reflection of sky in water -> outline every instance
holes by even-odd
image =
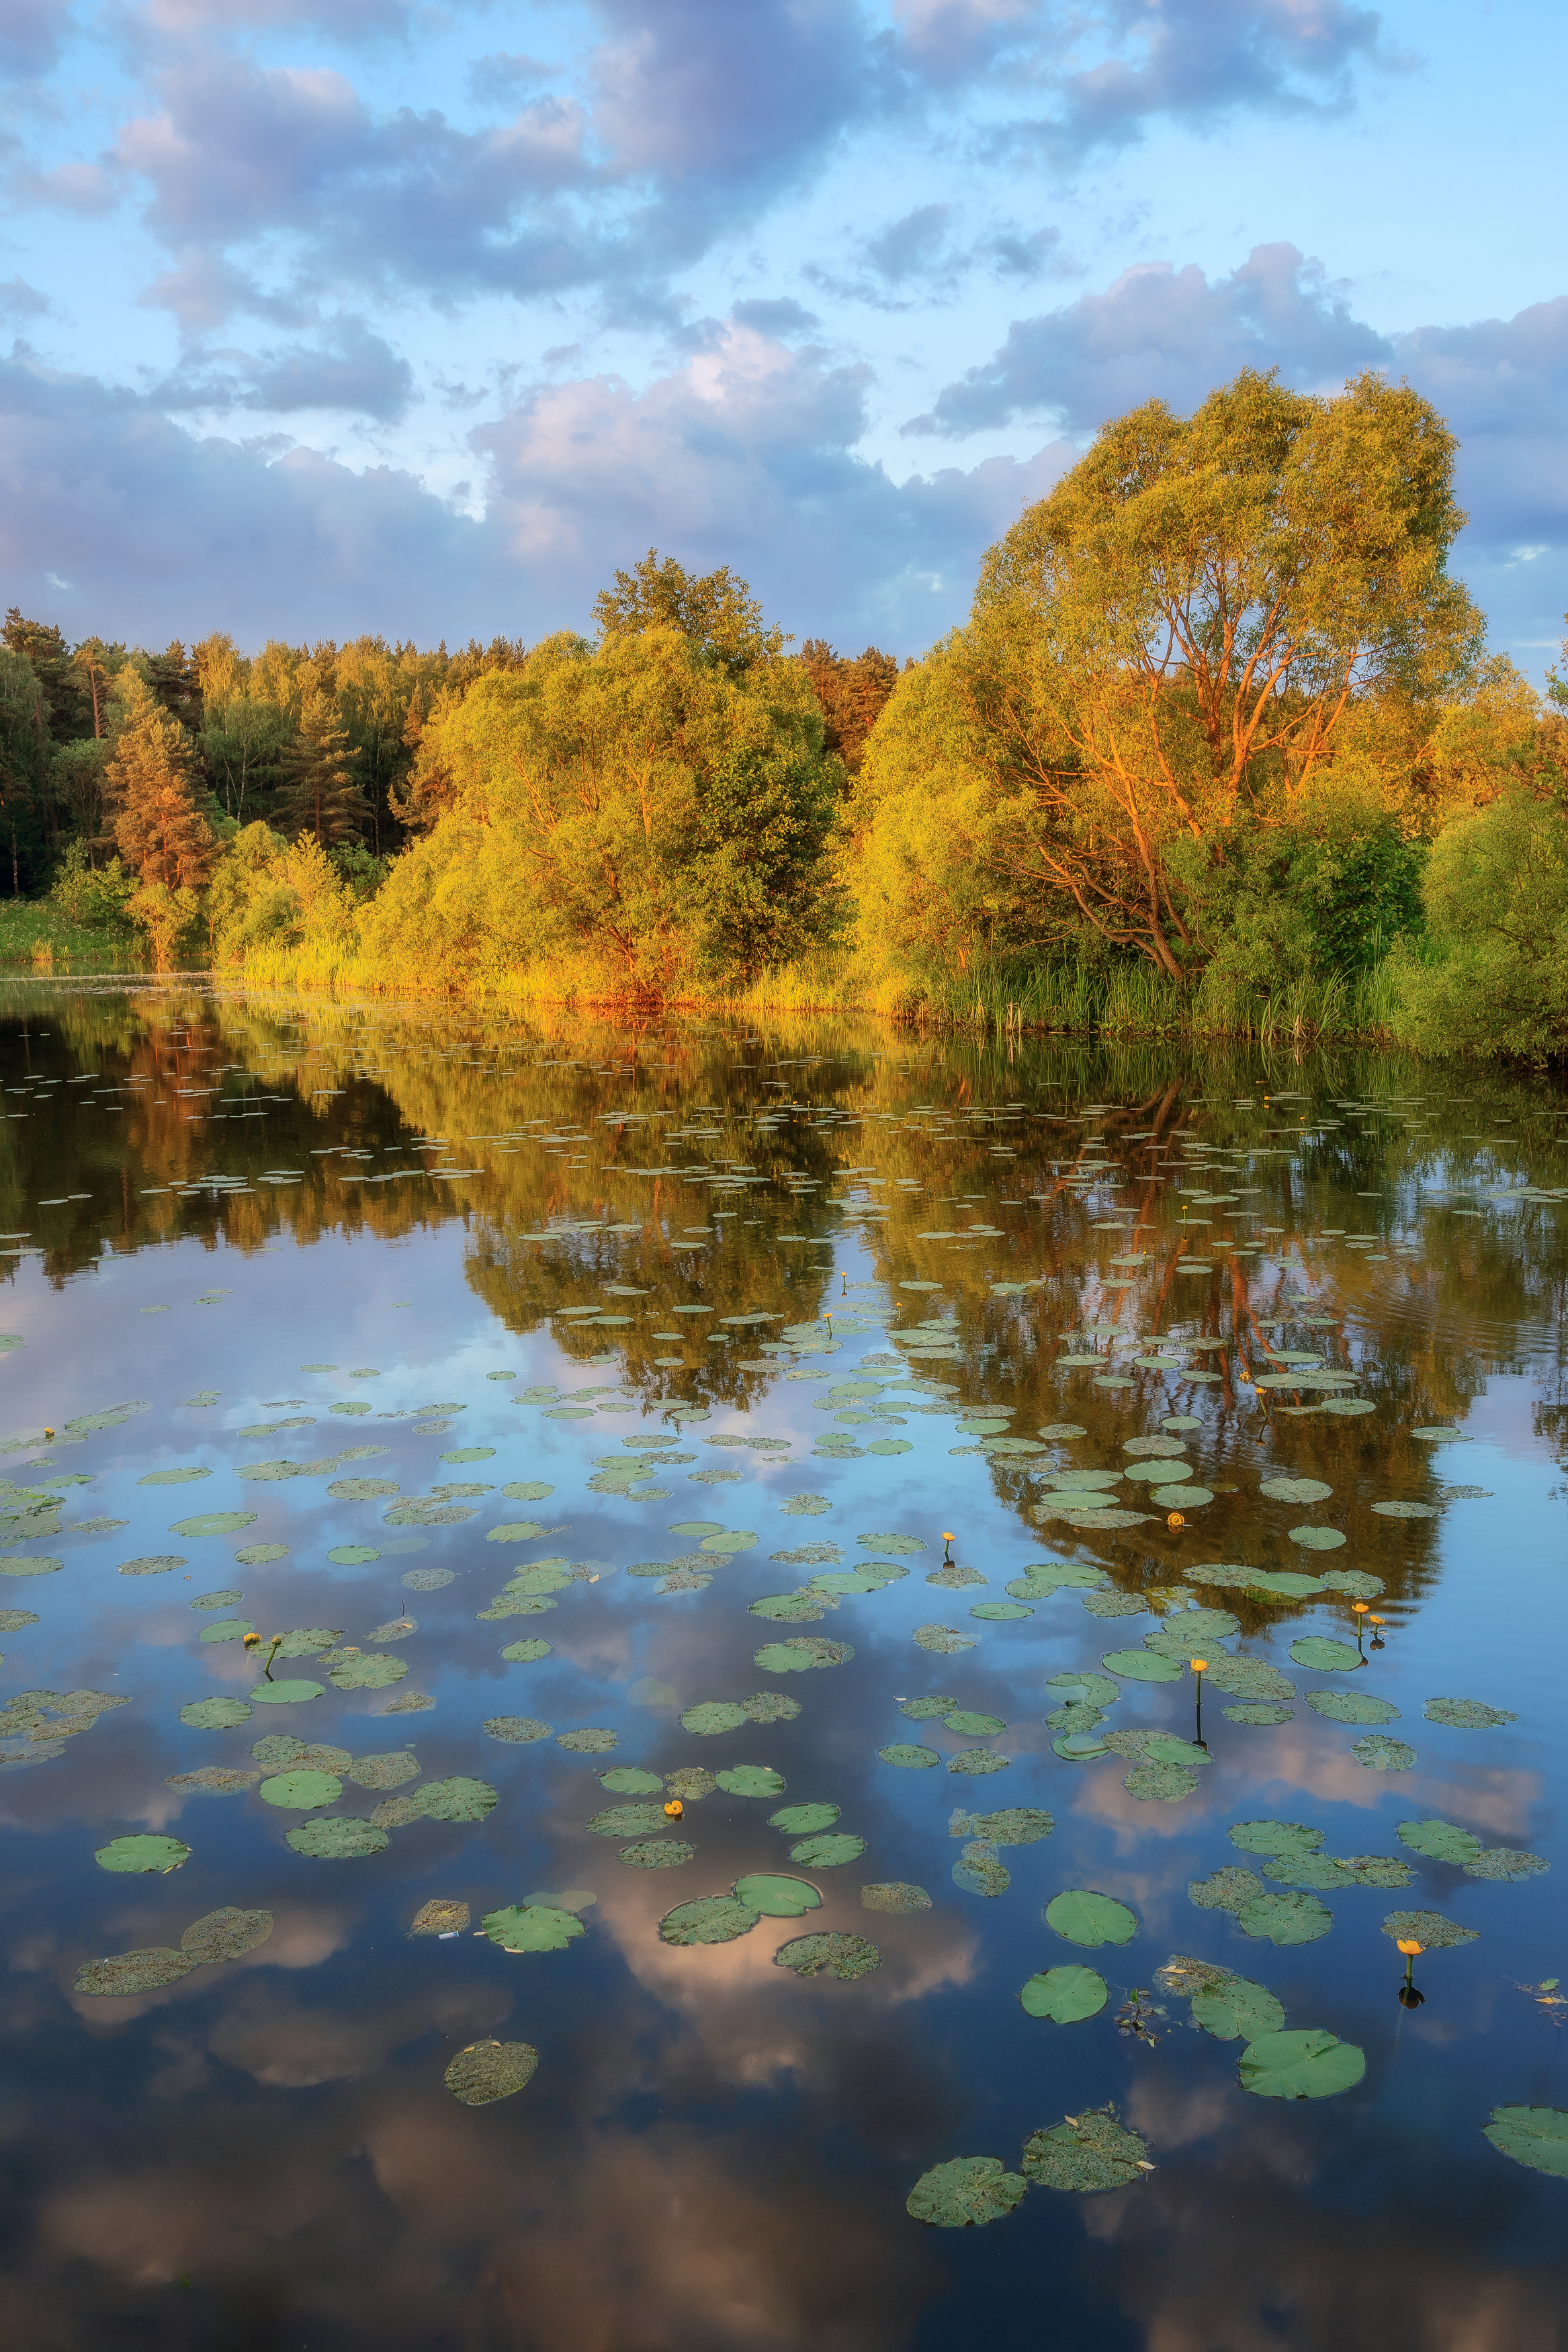
[[[1561,1329],[1564,1209],[1487,1200],[1500,1182],[1562,1183],[1556,1103],[1536,1082],[1448,1077],[1363,1057],[1282,1080],[1338,1124],[1299,1142],[1304,1103],[1268,1108],[1254,1065],[834,1038],[832,1046],[674,1034],[642,1043],[636,1078],[602,1068],[636,1041],[587,1034],[534,1069],[521,1032],[454,1042],[436,1025],[326,1009],[287,1029],[264,1010],[14,991],[5,1080],[239,1064],[265,1072],[268,1119],[193,1118],[168,1079],[86,1107],[6,1097],[3,1223],[43,1251],[13,1263],[4,1433],[143,1398],[152,1410],[47,1456],[24,1446],[0,1466],[23,1487],[79,1470],[57,1537],[22,1532],[9,1549],[63,1559],[60,1575],[0,1579],[0,1601],[42,1622],[1,1637],[0,1694],[85,1688],[130,1697],[47,1764],[5,1776],[7,2340],[257,2346],[919,2348],[978,2338],[1195,2352],[1295,2345],[1542,2352],[1561,2340],[1563,2186],[1505,2162],[1479,2137],[1492,2104],[1568,2105],[1568,2039],[1519,1990],[1563,1964]],[[1099,1562],[1124,1591],[1171,1585],[1203,1560],[1375,1571],[1390,1636],[1366,1672],[1418,1757],[1408,1773],[1368,1772],[1350,1754],[1359,1730],[1298,1712],[1269,1731],[1203,1714],[1213,1764],[1179,1804],[1133,1799],[1122,1758],[1071,1767],[1052,1754],[1045,1677],[1143,1642],[1151,1616],[1093,1619],[1066,1590],[1015,1624],[969,1619],[1032,1559]],[[581,1825],[606,1802],[597,1768],[775,1765],[792,1802],[835,1801],[864,1860],[815,1874],[824,1908],[716,1948],[672,1949],[655,1933],[669,1906],[789,1861],[768,1802],[713,1796],[687,1806],[688,1867],[637,1872]],[[1239,1859],[1226,1825],[1269,1813],[1321,1826],[1328,1853],[1404,1853],[1394,1823],[1434,1814],[1550,1857],[1552,1875],[1502,1885],[1423,1864],[1407,1892],[1336,1891],[1327,1939],[1278,1949],[1186,1900],[1187,1881]],[[502,1801],[483,1824],[413,1823],[367,1862],[309,1863],[283,1843],[290,1814],[166,1785],[278,1731],[491,1780]],[[1336,2101],[1281,2106],[1239,2091],[1236,2058],[1170,2002],[1154,2050],[1116,2034],[1115,2006],[1173,1951],[1224,1961],[1367,2053],[1364,2084]],[[921,2231],[902,2210],[916,2176],[954,2154],[1017,2155],[1030,2130],[1113,2098],[1158,2167],[1141,2188],[1082,2200],[1035,2189],[1010,2220],[977,2232]],[[418,1620],[397,1690],[338,1693],[213,1734],[180,1725],[191,1699],[250,1690],[258,1669],[235,1643],[201,1645],[190,1596],[225,1588],[262,1631]],[[945,1305],[956,1307],[961,1361],[915,1368],[955,1387],[942,1412],[841,1423],[817,1382],[739,1368],[785,1324],[872,1317],[803,1367],[837,1377]],[[1176,1412],[1212,1504],[1106,1533],[1030,1517],[1054,1464],[1103,1466]],[[1299,1274],[1337,1323],[1281,1339],[1354,1369],[1373,1414],[1290,1418],[1237,1381]],[[83,1960],[162,1944],[227,1903],[271,1908],[274,1935],[246,1958],[125,2001],[74,1995]],[[770,1553],[896,1530],[925,1538],[904,1580],[801,1627],[751,1617],[746,1603],[810,1577]],[[488,1908],[547,1888],[592,1888],[584,1940],[542,1958],[404,1935],[432,1895]],[[1275,1151],[1208,1188],[1260,1193],[1203,1205],[1222,1271],[1178,1277],[1154,1142],[1181,1137]],[[1128,1367],[1128,1390],[1051,1369],[1061,1335],[1103,1319],[1141,1333],[1225,1335],[1218,1384]],[[913,1738],[949,1758],[971,1743],[894,1702],[934,1690],[1004,1718],[1008,1771],[980,1779],[883,1768],[877,1747]],[[1056,1833],[1003,1853],[1013,1885],[993,1902],[957,1890],[950,1810],[1049,1806]],[[441,2084],[453,2052],[490,2034],[535,2043],[540,2069],[518,2098],[469,2112]],[[485,1486],[463,1525],[386,1528],[387,1502],[333,1499],[334,1475]],[[1208,1590],[1301,1693],[1336,1680],[1291,1664],[1291,1639],[1348,1626],[1343,1601],[1270,1609]],[[1025,2017],[1015,1994],[1034,1970],[1087,1957],[1113,1986],[1103,2016],[1063,2030]],[[1042,1925],[1040,1906],[1064,1886],[1097,1887],[1138,1913],[1134,1944],[1082,1956]],[[711,1403],[652,1479],[667,1503],[590,1491],[594,1459],[667,1436],[660,1398]],[[704,1591],[665,1595],[626,1566],[685,1553],[685,1518],[757,1533]],[[1383,1915],[1432,1906],[1481,1935],[1417,1963],[1427,2005],[1406,2015]],[[883,1965],[856,1984],[797,1980],[771,1955],[804,1927],[869,1934]],[[538,1617],[475,1622],[517,1567],[550,1555],[602,1566]],[[418,1135],[442,1136],[480,1179],[347,1183],[335,1143],[408,1166]],[[949,1415],[984,1403],[1019,1434],[1073,1419],[1090,1436],[1037,1457],[973,1453]],[[797,1719],[695,1738],[679,1708],[779,1686],[801,1705]],[[497,1743],[479,1727],[501,1713],[617,1731],[613,1757]],[[136,1829],[171,1832],[193,1851],[170,1877],[109,1876],[93,1848]],[[302,1170],[305,1181],[214,1206],[143,1190],[213,1170]],[[1126,1684],[1105,1726],[1191,1731],[1191,1683]],[[803,1631],[854,1644],[849,1665],[778,1678],[752,1651]],[[311,1478],[242,1484],[237,1465],[374,1444],[386,1453]],[[604,1109],[714,1104],[701,1139],[606,1129]],[[755,1126],[765,1078],[866,1124]],[[591,1420],[551,1420],[515,1391],[624,1380]],[[729,1160],[766,1180],[734,1202],[645,1168]],[[1434,1694],[1506,1705],[1517,1725],[1468,1733],[1423,1719]],[[837,1169],[876,1167],[887,1220],[852,1228]],[[1110,1142],[1120,1189],[1062,1190],[1083,1136]],[[858,1886],[895,1878],[928,1888],[931,1911],[870,1915]],[[1260,1501],[1266,1475],[1322,1477],[1333,1497],[1307,1508]],[[179,1539],[174,1520],[231,1507],[257,1513],[239,1535]],[[986,1589],[928,1586],[946,1527]],[[608,1218],[639,1233],[522,1243],[550,1220]],[[554,1311],[597,1301],[632,1321],[566,1337]],[[671,1313],[696,1298],[780,1318],[750,1329]],[[896,1456],[813,1454],[823,1433],[909,1443]],[[1301,1557],[1285,1530],[1304,1521],[1344,1529],[1343,1551]],[[1364,1132],[1335,1100],[1424,1097]],[[977,1646],[930,1656],[909,1638],[925,1622],[958,1626]],[[785,1460],[707,1443],[750,1428],[792,1441]],[[1437,1500],[1432,1520],[1388,1521],[1369,1507],[1387,1496]],[[119,1561],[178,1549],[188,1569],[122,1580]],[[492,1547],[487,1528],[527,1516],[559,1534]],[[416,1433],[411,1407],[459,1401],[445,1433]],[[1032,1115],[998,1137],[967,1113],[1013,1102]],[[1405,1433],[1451,1421],[1473,1442],[1432,1450]],[[720,1244],[683,1245],[716,1208],[737,1210]],[[1321,1232],[1391,1236],[1371,1265]],[[507,1666],[499,1651],[538,1633],[551,1654]],[[177,1464],[213,1474],[172,1488],[136,1483]],[[299,1413],[311,1426],[249,1441],[241,1429]],[[921,1240],[974,1223],[1004,1228],[975,1244]],[[821,1198],[786,1199],[782,1171],[821,1179]],[[241,1545],[277,1541],[286,1559],[236,1567]],[[402,1574],[437,1564],[455,1580],[411,1593]],[[349,1784],[338,1812],[367,1815],[380,1798]],[[519,1479],[555,1486],[538,1505],[500,1496]],[[781,1501],[810,1490],[831,1513],[786,1516]],[[380,1545],[379,1562],[332,1566],[347,1544]],[[1148,1250],[1123,1291],[1110,1256]],[[774,1238],[832,1234],[832,1254]]]

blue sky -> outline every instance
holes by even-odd
[[[1069,466],[1103,419],[1154,394],[1184,409],[1249,362],[1320,392],[1368,365],[1410,378],[1460,435],[1461,566],[1502,648],[1537,679],[1558,649],[1568,591],[1568,315],[1562,254],[1560,96],[1568,63],[1563,12],[1479,0],[1375,9],[1319,0],[653,0],[557,6],[317,0],[0,0],[0,595],[66,628],[155,643],[225,627],[243,644],[376,630],[428,643],[586,625],[594,591],[653,543],[698,569],[730,562],[794,634],[917,653],[966,613],[982,549]]]

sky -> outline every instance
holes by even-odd
[[[1460,570],[1502,650],[1538,683],[1559,652],[1568,596],[1568,266],[1563,261],[1560,100],[1568,58],[1564,11],[1489,0],[601,0],[555,6],[492,0],[0,0],[0,600],[66,630],[155,646],[226,629],[242,646],[376,632],[428,645],[590,627],[594,593],[653,546],[699,571],[729,563],[794,636],[917,655],[966,616],[983,550],[1077,459],[1103,421],[1154,395],[1184,413],[1247,363],[1320,394],[1372,367],[1432,398],[1459,437]]]

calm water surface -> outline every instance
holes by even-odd
[[[1483,2137],[1494,2106],[1568,2107],[1566,2011],[1539,1989],[1564,1969],[1564,1296],[1568,1265],[1568,1097],[1551,1083],[1348,1055],[1294,1060],[913,1042],[866,1029],[597,1030],[31,984],[0,1000],[4,1087],[4,1778],[5,2340],[53,2347],[462,2347],[462,2352],[924,2352],[957,2344],[1193,2351],[1542,2352],[1566,2340],[1568,2181],[1515,2163]],[[1259,2097],[1164,1968],[1174,1957],[1238,1974],[1365,2056],[1362,2079],[1322,2099]],[[988,2156],[1016,2179],[1030,2135],[1110,2106],[1154,2168],[1100,2194],[1035,2185],[985,2227],[922,2227],[904,2201],[933,2167]],[[796,1879],[821,1905],[706,1946],[661,1939],[665,1915],[762,1872]],[[248,1949],[120,1994],[106,1958],[163,1951],[224,1908],[265,1913]],[[1239,1867],[1305,1914],[1310,1941],[1275,1941],[1187,1888]],[[538,2070],[515,2096],[465,2106],[444,2079],[462,2050],[526,2042]],[[1105,1981],[1100,2013],[1061,2025],[1019,2004],[1031,1976],[1078,1964]],[[818,1933],[864,1939],[879,1964],[844,1981],[774,1964],[780,1947]],[[1124,1906],[1129,1940],[1082,1946],[1042,1916],[1071,1889]],[[1473,1938],[1421,1953],[1409,2009],[1387,1916],[1429,1911]],[[1551,1865],[1433,1859],[1396,1832],[1429,1821]],[[476,1930],[513,1909],[551,1912],[560,1948],[513,1954]],[[1258,1820],[1302,1825],[1280,1863],[1227,1833]],[[164,1837],[149,1872],[101,1867],[113,1840]],[[460,1933],[411,1933],[431,1902],[467,1907]],[[824,1806],[825,1850],[771,1815]],[[905,1911],[862,1901],[890,1883],[929,1897]],[[1200,1749],[1189,1652],[1207,1658]]]

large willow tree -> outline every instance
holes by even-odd
[[[1112,947],[1137,950],[1175,977],[1198,961],[1203,870],[1225,860],[1241,832],[1287,823],[1368,709],[1435,707],[1463,686],[1479,653],[1480,621],[1445,562],[1464,518],[1453,499],[1454,439],[1428,402],[1368,373],[1331,399],[1289,392],[1271,375],[1246,370],[1184,421],[1154,400],[1108,426],[1084,458],[987,554],[970,625],[942,656],[967,773],[983,785],[989,814],[983,854],[999,883],[1045,901],[1040,935],[1087,926]]]

